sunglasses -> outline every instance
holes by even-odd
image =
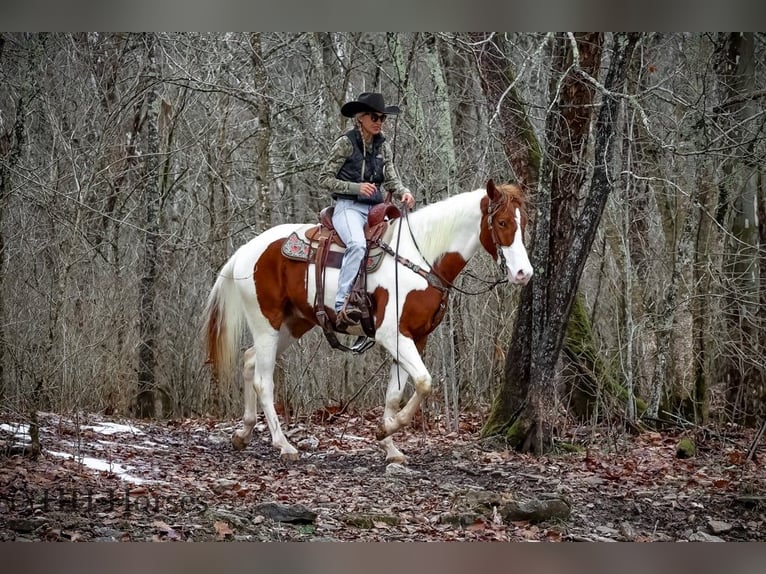
[[[381,123],[385,122],[387,115],[383,114],[370,113],[368,114],[372,122],[376,122],[380,121]]]

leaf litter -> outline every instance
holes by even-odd
[[[408,428],[393,439],[408,458],[407,465],[387,465],[374,438],[376,413],[345,413],[317,422],[294,422],[288,432],[302,454],[298,462],[281,462],[264,424],[257,425],[251,444],[243,451],[234,451],[228,440],[238,421],[191,419],[157,422],[114,420],[93,414],[76,423],[63,415],[40,414],[43,453],[36,462],[20,454],[0,456],[0,541],[27,540],[64,541],[543,541],[766,541],[766,473],[760,448],[751,462],[745,457],[754,432],[732,427],[724,433],[698,433],[697,456],[680,460],[675,454],[680,433],[645,432],[638,435],[616,435],[607,429],[562,438],[581,447],[583,452],[560,452],[538,457],[517,453],[497,441],[480,438],[481,413],[462,413],[458,433],[444,427],[439,420]],[[18,440],[27,429],[15,421],[0,421],[0,439]]]

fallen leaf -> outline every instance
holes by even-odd
[[[746,455],[744,452],[738,451],[733,451],[728,453],[728,459],[731,464],[737,464],[737,465],[741,464],[745,461]]]
[[[156,520],[152,522],[152,526],[158,530],[162,531],[163,532],[169,532],[174,530],[171,526],[164,522],[159,520]]]
[[[214,526],[218,540],[224,540],[228,537],[233,537],[234,533],[229,524],[223,521],[215,521]]]

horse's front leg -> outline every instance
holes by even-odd
[[[413,382],[415,392],[406,404],[399,412],[388,415],[384,412],[384,418],[376,433],[376,438],[381,441],[393,434],[401,428],[410,424],[423,400],[432,393],[432,379],[422,360],[418,349],[413,341],[407,337],[399,336],[398,349],[396,343],[390,344],[383,342],[387,349],[410,376]],[[397,383],[393,381],[388,384],[390,389],[392,384]],[[388,399],[386,407],[388,408]]]
[[[391,368],[391,374],[387,389],[383,417],[383,421],[394,418],[400,410],[401,401],[404,391],[405,385],[408,379],[408,373],[395,362],[394,362]],[[386,457],[386,461],[390,463],[406,463],[406,457],[394,444],[391,436],[387,436],[380,441],[380,446],[384,450]]]

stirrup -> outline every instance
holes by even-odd
[[[336,325],[340,331],[345,331],[349,327],[359,325],[361,322],[363,315],[362,310],[357,307],[345,304],[337,314],[336,319]]]
[[[350,348],[350,352],[357,354],[362,354],[370,348],[375,344],[375,339],[364,336],[359,336]]]

